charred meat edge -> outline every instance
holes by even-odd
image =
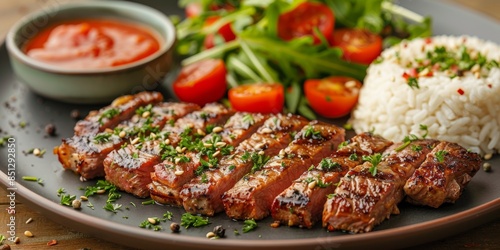
[[[259,220],[269,215],[271,205],[275,197],[286,188],[305,171],[312,165],[318,164],[323,158],[329,155],[336,150],[339,144],[344,141],[345,131],[337,126],[316,121],[310,121],[295,137],[291,144],[286,147],[283,154],[279,154],[270,159],[261,169],[247,175],[237,182],[235,186],[226,192],[223,197],[223,202],[226,213],[230,218],[237,219],[254,219]]]
[[[425,161],[414,173],[407,181],[404,187],[408,202],[418,205],[423,205],[437,208],[446,203],[454,203],[460,196],[468,183],[480,168],[481,164],[481,157],[476,153],[470,152],[456,143],[446,142],[440,142],[427,156]]]
[[[104,167],[106,180],[113,184],[122,190],[142,198],[149,196],[149,191],[147,186],[151,181],[150,172],[153,172],[153,166],[160,162],[160,144],[165,140],[166,133],[160,131],[156,134],[152,134],[147,137],[143,137],[138,141],[134,141],[134,144],[130,143],[124,147],[111,151],[104,160]],[[180,118],[190,113],[200,109],[199,105],[188,103],[163,103],[153,108],[153,113],[163,112],[165,114],[166,126],[169,126]],[[159,108],[159,112],[154,110]]]
[[[77,122],[74,128],[74,135],[87,135],[96,134],[103,131],[108,128],[112,129],[121,122],[129,119],[135,114],[135,110],[142,106],[145,106],[149,104],[156,104],[163,101],[163,96],[158,92],[141,92],[134,95],[127,95],[116,98],[110,105],[97,110],[91,111],[84,119]]]
[[[278,154],[280,150],[286,147],[293,139],[293,135],[309,122],[301,116],[278,114],[267,119],[257,132],[236,147],[234,154],[222,158],[217,168],[208,169],[203,176],[197,176],[188,183],[184,185],[180,194],[183,200],[183,205],[185,210],[193,214],[200,214],[212,216],[224,210],[222,203],[222,194],[233,187],[245,174],[249,173],[254,165],[259,164],[258,159],[259,153],[263,156],[273,156]]]
[[[395,144],[387,149],[381,162],[374,166],[371,162],[367,161],[348,171],[346,175],[341,180],[332,197],[327,199],[323,212],[323,225],[328,231],[338,230],[342,230],[354,233],[370,232],[376,225],[389,218],[391,214],[399,214],[398,203],[404,198],[403,186],[406,181],[420,165],[425,159],[426,155],[437,145],[438,141],[434,140],[417,140],[402,148],[400,143]]]
[[[54,153],[58,155],[58,158],[64,168],[69,169],[79,174],[83,177],[87,179],[104,176],[103,161],[107,154],[113,150],[118,148],[129,139],[139,135],[144,136],[155,130],[159,129],[164,126],[166,121],[163,114],[153,114],[149,111],[149,115],[143,118],[142,114],[136,114],[129,119],[123,121],[113,129],[108,128],[104,131],[97,134],[75,135],[70,138],[63,139],[62,144],[54,149]],[[157,107],[150,104],[139,107],[136,111],[144,110],[148,108]]]
[[[350,143],[341,147],[330,156],[324,159],[318,164],[302,174],[294,183],[275,198],[271,210],[271,214],[274,220],[289,226],[295,226],[311,228],[317,221],[321,221],[322,211],[328,195],[334,193],[336,186],[340,180],[340,178],[346,174],[348,170],[362,163],[362,157],[381,152],[391,145],[392,142],[370,133],[363,133],[353,137],[349,141]]]
[[[173,148],[177,148],[182,139],[181,134],[188,137],[203,136],[198,133],[198,130],[206,131],[205,130],[207,126],[215,127],[216,126],[223,126],[224,124],[235,112],[226,108],[220,104],[213,103],[205,105],[202,110],[191,113],[180,119],[168,130],[169,134],[169,146]],[[170,191],[165,191],[162,187],[166,183],[162,183],[161,174],[165,164],[161,162],[153,167],[155,169],[151,173],[151,182],[148,186],[151,198],[157,202],[163,204],[171,204],[169,200],[171,196]],[[168,161],[173,159],[164,159]],[[179,204],[173,204],[176,205],[181,205],[180,201]],[[159,176],[155,173],[158,171]],[[179,151],[183,151],[182,147]]]
[[[244,112],[238,112],[229,118],[221,131],[215,131],[207,135],[201,140],[203,147],[182,154],[181,157],[186,157],[189,161],[176,163],[173,159],[168,159],[155,167],[156,182],[165,186],[160,190],[170,190],[165,192],[172,195],[168,195],[169,204],[181,204],[182,200],[179,193],[183,185],[189,181],[197,175],[202,175],[205,169],[213,168],[217,168],[219,161],[223,156],[231,154],[236,146],[249,137],[264,123],[268,115],[258,114],[252,114]],[[163,200],[167,200],[166,196]]]

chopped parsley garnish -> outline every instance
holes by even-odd
[[[323,171],[330,171],[334,169],[340,168],[342,166],[337,162],[336,162],[329,158],[325,158],[320,162],[320,166]]]
[[[155,231],[158,231],[162,229],[162,226],[158,225],[162,222],[166,222],[168,219],[169,221],[171,220],[173,216],[172,212],[168,211],[164,213],[162,218],[154,217],[148,218],[141,222],[139,226],[139,227],[149,229],[151,229]]]
[[[60,204],[67,206],[71,206],[73,201],[74,200],[76,199],[76,195],[63,194],[61,195]]]
[[[407,83],[410,87],[419,89],[420,88],[419,86],[417,77],[410,77],[407,79]]]
[[[253,219],[249,219],[251,220],[245,220],[244,223],[242,230],[245,233],[249,232],[256,229],[258,225],[257,224],[255,220]]]
[[[382,154],[378,153],[375,154],[367,156],[363,156],[362,159],[371,163],[372,165],[369,170],[373,177],[374,176],[375,176],[377,172],[377,167],[380,162],[381,162],[382,158]]]
[[[105,206],[103,208],[108,211],[115,213],[117,213],[117,211],[121,209],[122,205],[120,204],[115,204],[108,202],[107,202]]]
[[[348,141],[344,141],[342,142],[338,145],[338,149],[341,149],[348,145],[350,143]]]
[[[253,125],[255,123],[254,118],[252,114],[247,114],[243,116],[242,121],[247,124],[249,125]]]
[[[201,178],[201,182],[203,183],[207,183],[208,181],[206,173],[202,173]]]
[[[418,137],[415,135],[411,134],[407,136],[405,136],[405,137],[402,142],[403,142],[403,144],[396,148],[395,151],[399,151],[398,152],[406,148],[412,142],[418,140]]]
[[[96,143],[105,143],[109,141],[111,136],[113,135],[110,133],[101,133],[95,136],[93,141]]]
[[[416,152],[420,152],[422,150],[422,146],[418,145],[411,145],[411,149]]]
[[[63,188],[59,188],[57,191],[57,195],[59,198],[62,194],[66,193],[66,190]]]
[[[22,176],[22,179],[26,181],[29,181],[36,182],[41,185],[43,186],[44,184],[42,179],[40,178],[39,178],[32,176]]]
[[[330,193],[332,194],[328,194],[327,197],[329,199],[331,199],[335,197],[336,195],[336,193]]]
[[[444,150],[441,150],[435,153],[436,160],[440,163],[443,163],[444,162],[444,158],[447,153],[448,155],[448,152]]]
[[[143,106],[139,107],[136,111],[136,115],[137,114],[142,116],[145,112],[149,112],[151,113],[153,106],[152,104],[148,104],[147,106]]]
[[[322,138],[321,133],[321,132],[314,129],[314,127],[309,125],[304,132],[303,135],[304,138],[320,139]]]
[[[103,125],[103,119],[110,119],[121,113],[120,109],[112,108],[107,110],[102,113],[98,120],[99,124]]]
[[[349,157],[349,160],[354,161],[358,160],[359,157],[358,156],[356,153],[352,153]]]
[[[89,197],[97,193],[104,192],[116,192],[116,186],[105,180],[98,180],[95,186],[87,186],[85,189],[85,196]],[[102,190],[104,191],[99,191]]]
[[[193,215],[189,213],[183,213],[181,217],[181,226],[184,226],[186,229],[190,227],[199,227],[204,226],[209,224],[209,222],[208,218],[204,218],[200,216]]]

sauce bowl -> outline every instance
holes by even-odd
[[[136,3],[117,1],[90,1],[84,2],[58,5],[43,9],[27,16],[15,24],[9,31],[6,38],[6,44],[12,67],[19,81],[25,84],[36,93],[42,96],[64,102],[86,104],[108,102],[120,95],[130,94],[145,90],[152,90],[156,88],[161,80],[173,66],[173,53],[176,36],[175,28],[171,21],[162,13],[152,8]],[[26,54],[23,49],[27,42],[46,28],[67,21],[83,19],[104,19],[122,20],[148,28],[157,34],[159,42],[159,50],[146,58],[122,65],[112,67],[92,69],[80,69],[56,66],[45,62],[34,59]]]

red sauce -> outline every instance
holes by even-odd
[[[25,53],[31,57],[44,62],[66,68],[83,69],[90,69],[105,68],[122,65],[138,61],[154,53],[159,50],[159,43],[157,38],[146,28],[133,24],[116,20],[85,19],[81,20],[70,21],[54,26],[42,31],[27,43],[25,49]]]

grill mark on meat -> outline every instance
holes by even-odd
[[[196,139],[204,135],[197,132],[202,131],[200,132],[206,133],[206,127],[222,126],[235,112],[232,110],[226,108],[222,105],[217,103],[211,103],[205,105],[201,110],[193,112],[180,119],[175,122],[174,126],[169,127],[165,127],[164,131],[168,133],[169,145],[163,148],[161,152],[162,161],[167,161],[155,165],[151,174],[151,183],[147,185],[151,198],[158,202],[158,203],[169,204],[170,195],[171,191],[165,192],[161,192],[166,188],[158,188],[169,183],[163,183],[162,169],[170,162],[175,162],[175,159],[179,152],[177,152],[177,147],[182,148],[189,145],[179,145],[182,144],[192,144]],[[180,203],[176,205],[181,205]]]
[[[287,146],[293,140],[293,135],[306,125],[308,121],[302,117],[290,114],[286,115],[278,114],[267,119],[261,127],[249,138],[238,145],[233,154],[222,158],[217,168],[211,168],[204,172],[204,176],[198,176],[183,186],[180,194],[183,201],[184,208],[188,213],[213,216],[215,214],[224,210],[222,199],[223,193],[230,189],[239,180],[250,171],[254,163],[249,155],[257,154],[262,151],[264,155],[271,156],[277,155],[279,151]]]
[[[406,181],[413,173],[418,166],[424,161],[426,156],[438,142],[434,140],[418,140],[412,142],[402,150],[396,150],[402,143],[395,144],[386,150],[383,160],[378,164],[375,176],[369,171],[372,164],[368,161],[348,171],[346,175],[342,177],[333,197],[327,199],[324,207],[322,219],[323,225],[328,231],[339,230],[349,231],[355,233],[370,232],[374,226],[389,218],[391,214],[399,214],[397,204],[404,198],[403,187]]]
[[[407,181],[403,189],[407,195],[407,201],[413,204],[429,206],[436,208],[445,203],[454,203],[462,193],[466,186],[479,169],[481,165],[481,159],[479,155],[475,153],[467,151],[466,149],[455,143],[445,142],[440,142],[427,156],[425,161],[414,173]]]
[[[183,154],[189,161],[176,163],[173,159],[168,159],[154,167],[155,181],[155,187],[163,192],[167,191],[166,193],[175,195],[165,195],[161,201],[163,203],[169,201],[165,204],[178,205],[182,204],[182,198],[178,195],[183,185],[197,175],[201,175],[206,169],[218,167],[219,160],[224,156],[230,155],[234,151],[234,147],[253,134],[264,122],[268,116],[263,114],[252,114],[244,112],[238,112],[229,118],[224,126],[222,131],[217,131],[205,136],[198,144],[199,146]],[[161,185],[166,186],[159,189],[157,188]],[[178,171],[182,171],[180,175]]]
[[[351,138],[349,144],[340,148],[330,156],[324,159],[314,167],[305,172],[286,189],[274,199],[271,209],[271,214],[274,220],[289,226],[295,226],[311,228],[317,221],[321,221],[322,211],[328,195],[334,193],[337,184],[342,176],[346,174],[348,170],[362,163],[362,156],[369,155],[383,151],[393,143],[379,136],[376,136],[369,133],[362,133]],[[351,157],[354,153],[358,157]]]
[[[77,122],[74,128],[75,135],[94,135],[98,133],[103,132],[107,129],[111,128],[111,129],[123,121],[130,119],[135,113],[136,109],[142,106],[146,106],[149,104],[156,104],[163,101],[163,96],[158,92],[141,92],[134,95],[127,95],[116,98],[110,105],[98,110],[91,111],[84,119]]]
[[[158,104],[155,107],[150,105],[139,107],[138,112],[130,119],[122,122],[116,126],[113,130],[108,128],[103,132],[97,134],[77,135],[63,140],[62,144],[55,150],[58,155],[59,160],[62,164],[64,168],[72,170],[87,179],[103,176],[105,175],[103,162],[107,155],[114,150],[119,148],[128,140],[132,140],[137,137],[142,137],[147,136],[151,133],[160,130],[165,124],[170,115],[168,110],[161,109],[165,104]],[[142,115],[147,111],[147,115]]]
[[[274,198],[287,187],[291,185],[292,181],[298,178],[309,166],[317,164],[325,157],[332,153],[344,139],[345,133],[344,129],[328,124],[316,121],[312,121],[297,134],[291,144],[284,149],[284,154],[275,156],[268,161],[261,169],[247,175],[237,182],[235,186],[226,192],[223,196],[223,202],[226,213],[230,218],[239,219],[262,219],[268,215]]]
[[[153,166],[160,162],[160,155],[161,151],[160,144],[163,140],[165,133],[160,132],[153,136],[143,137],[135,144],[128,144],[127,146],[111,151],[106,157],[103,162],[106,180],[118,187],[119,189],[127,192],[139,197],[145,197],[149,196],[149,190],[147,186],[151,181],[150,173],[153,171]],[[153,107],[152,114],[161,113],[165,114],[164,120],[169,124],[190,113],[200,109],[199,105],[188,103],[164,103]]]

